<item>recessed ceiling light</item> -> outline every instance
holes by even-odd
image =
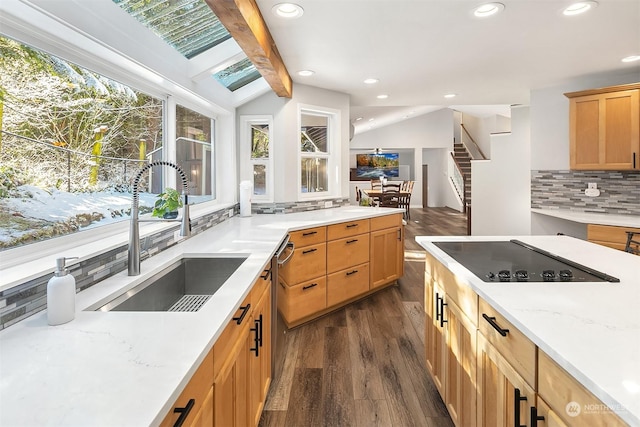
[[[315,72],[311,70],[301,70],[300,72],[299,70],[297,74],[300,76],[307,77],[315,74]]]
[[[304,12],[303,8],[297,4],[291,3],[278,3],[272,7],[272,13],[279,17],[290,19],[298,18],[302,16]]]
[[[375,78],[368,78],[364,80],[365,85],[366,84],[374,84],[378,82],[379,82],[379,80]]]
[[[629,56],[622,59],[622,62],[629,63],[627,62],[632,62],[640,60],[640,55],[631,55],[633,56]]]
[[[371,122],[375,120],[375,118],[371,118],[367,121]]]
[[[378,95],[377,98],[380,99],[387,99],[388,97],[388,95],[386,94],[380,94],[382,95]]]
[[[570,5],[564,9],[563,14],[569,16],[580,14],[586,12],[591,9],[597,7],[598,3],[595,1],[588,0],[590,1],[582,1],[574,3]]]
[[[362,117],[358,117],[354,120],[356,121],[360,121],[364,118]]]
[[[487,17],[495,14],[504,10],[505,6],[504,4],[496,2],[489,2],[491,3],[486,3],[479,6],[475,8],[473,13],[477,17]]]
[[[454,93],[448,93],[450,94],[445,94],[444,97],[447,98],[453,98],[457,95]]]

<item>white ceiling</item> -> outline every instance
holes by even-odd
[[[599,0],[598,7],[583,15],[567,17],[560,12],[572,1],[564,0],[503,0],[504,12],[481,20],[474,17],[471,10],[482,1],[452,0],[298,0],[305,14],[297,20],[284,20],[273,15],[270,8],[280,0],[256,0],[294,82],[348,93],[351,97],[351,119],[358,133],[370,129],[372,116],[377,127],[453,104],[463,111],[470,105],[480,115],[492,110],[488,106],[499,106],[497,111],[506,111],[511,104],[528,104],[530,90],[558,85],[580,76],[616,72],[627,74],[634,69],[640,74],[640,63],[621,63],[623,57],[640,54],[640,0]],[[307,69],[315,71],[312,77],[299,77],[297,71]],[[369,77],[379,78],[379,83],[367,86],[362,80]],[[456,92],[456,97],[448,101],[442,96]],[[379,94],[389,94],[388,99],[376,99]]]

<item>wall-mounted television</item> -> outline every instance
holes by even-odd
[[[375,179],[384,176],[391,179],[399,177],[399,153],[377,153],[375,154],[356,154],[356,177],[359,179]]]

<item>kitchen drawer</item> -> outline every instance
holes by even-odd
[[[279,273],[287,284],[291,286],[326,274],[326,242],[294,249],[294,253],[289,261],[280,268]]]
[[[479,312],[478,327],[483,336],[492,344],[523,378],[531,387],[535,389],[536,358],[536,346],[516,328],[486,302],[481,298],[479,298]],[[499,333],[500,329],[504,334]]]
[[[370,235],[367,233],[353,236],[341,239],[329,241],[327,244],[327,273],[329,274],[356,265],[369,262],[369,247]]]
[[[375,231],[394,227],[398,227],[402,225],[402,214],[400,213],[398,214],[381,216],[379,217],[375,217],[370,219],[370,231]]]
[[[190,400],[195,400],[184,425],[190,425],[194,420],[201,408],[212,388],[214,377],[213,348],[202,362],[172,407],[169,412],[160,425],[162,427],[174,426],[181,413],[174,412],[173,408],[182,408],[186,407]],[[213,421],[212,416],[210,422]]]
[[[323,310],[327,307],[327,284],[326,275],[313,280],[289,287],[284,282],[280,281],[278,285],[278,308],[289,325],[299,320],[312,315]]]
[[[621,250],[625,249],[627,238],[627,231],[638,233],[640,233],[640,229],[638,228],[615,226],[598,225],[594,224],[587,224],[587,237],[588,241]]]
[[[365,263],[350,268],[327,275],[327,307],[333,306],[367,292],[369,289],[369,263]]]
[[[615,427],[628,425],[601,401],[579,383],[561,367],[554,362],[546,353],[538,348],[538,394],[568,426]],[[580,408],[580,412],[568,417],[566,409],[571,402]]]
[[[270,269],[265,268],[261,273],[260,277],[254,282],[251,292],[250,302],[252,307],[258,306],[259,301],[263,294],[266,288],[268,288],[271,283],[271,273]],[[266,266],[270,268],[270,265]]]
[[[370,231],[370,223],[368,218],[363,220],[359,220],[341,223],[327,226],[327,240],[332,240],[339,239],[360,234],[365,233]]]
[[[431,278],[445,290],[448,299],[453,300],[464,312],[471,321],[477,325],[479,321],[478,312],[478,296],[469,285],[463,282],[427,251],[425,261],[425,278]]]
[[[221,334],[216,341],[213,348],[213,361],[214,377],[216,377],[220,371],[226,360],[226,356],[232,353],[232,349],[239,337],[243,328],[250,322],[251,312],[254,305],[250,304],[253,295],[251,291],[245,298],[234,314],[233,318],[242,319],[239,325],[238,320],[231,319]],[[242,308],[249,306],[248,308]]]
[[[295,231],[289,233],[290,241],[294,243],[296,248],[299,248],[315,244],[321,243],[326,241],[327,227],[323,226],[324,227],[318,227]]]

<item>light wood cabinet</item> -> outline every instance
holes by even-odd
[[[374,289],[392,282],[403,276],[404,271],[404,228],[402,225],[402,214],[397,214],[371,219],[370,246],[370,288]]]
[[[627,231],[637,233],[640,237],[640,228],[636,228],[616,226],[599,225],[593,224],[587,224],[587,240],[591,242],[599,244],[619,250],[625,250],[627,239]],[[637,244],[632,246],[639,249]],[[638,240],[639,237],[634,237],[634,240]]]
[[[184,426],[211,426],[213,422],[212,402],[213,368],[213,350],[211,350],[202,362],[179,397],[174,404],[174,408],[166,416],[160,425],[166,427],[173,426],[177,422],[179,417],[184,413]]]
[[[515,425],[531,427],[530,422],[530,408],[535,405],[535,391],[511,365],[511,360],[507,360],[480,332],[477,339],[477,427],[511,427]]]
[[[426,360],[427,367],[455,425],[459,427],[476,425],[476,340],[477,330],[476,319],[470,319],[445,290],[445,286],[434,279],[432,265],[435,260],[427,259],[425,274],[425,296],[426,326],[425,330]],[[475,302],[477,306],[477,296]]]
[[[585,170],[640,170],[640,110],[640,83],[564,94],[570,99],[570,169]]]
[[[404,247],[402,221],[402,213],[373,217],[375,218],[343,222],[322,227],[311,228],[290,233],[290,238],[296,246],[292,258],[280,271],[277,286],[278,297],[277,306],[285,321],[286,327],[294,327],[378,290],[380,288],[393,282],[403,275]]]
[[[620,427],[628,425],[615,413],[615,408],[611,409],[595,396],[587,390],[562,368],[556,363],[543,351],[538,348],[538,395],[547,403],[549,407],[567,426],[614,427]]]
[[[538,396],[536,400],[536,407],[532,409],[530,415],[531,427],[568,427],[556,413],[549,406],[543,399]]]
[[[257,426],[263,408],[271,377],[271,315],[271,280],[269,270],[264,273],[254,284],[250,293],[245,299],[232,320],[227,326],[215,344],[213,350],[214,355],[213,414],[215,426],[232,427]]]

